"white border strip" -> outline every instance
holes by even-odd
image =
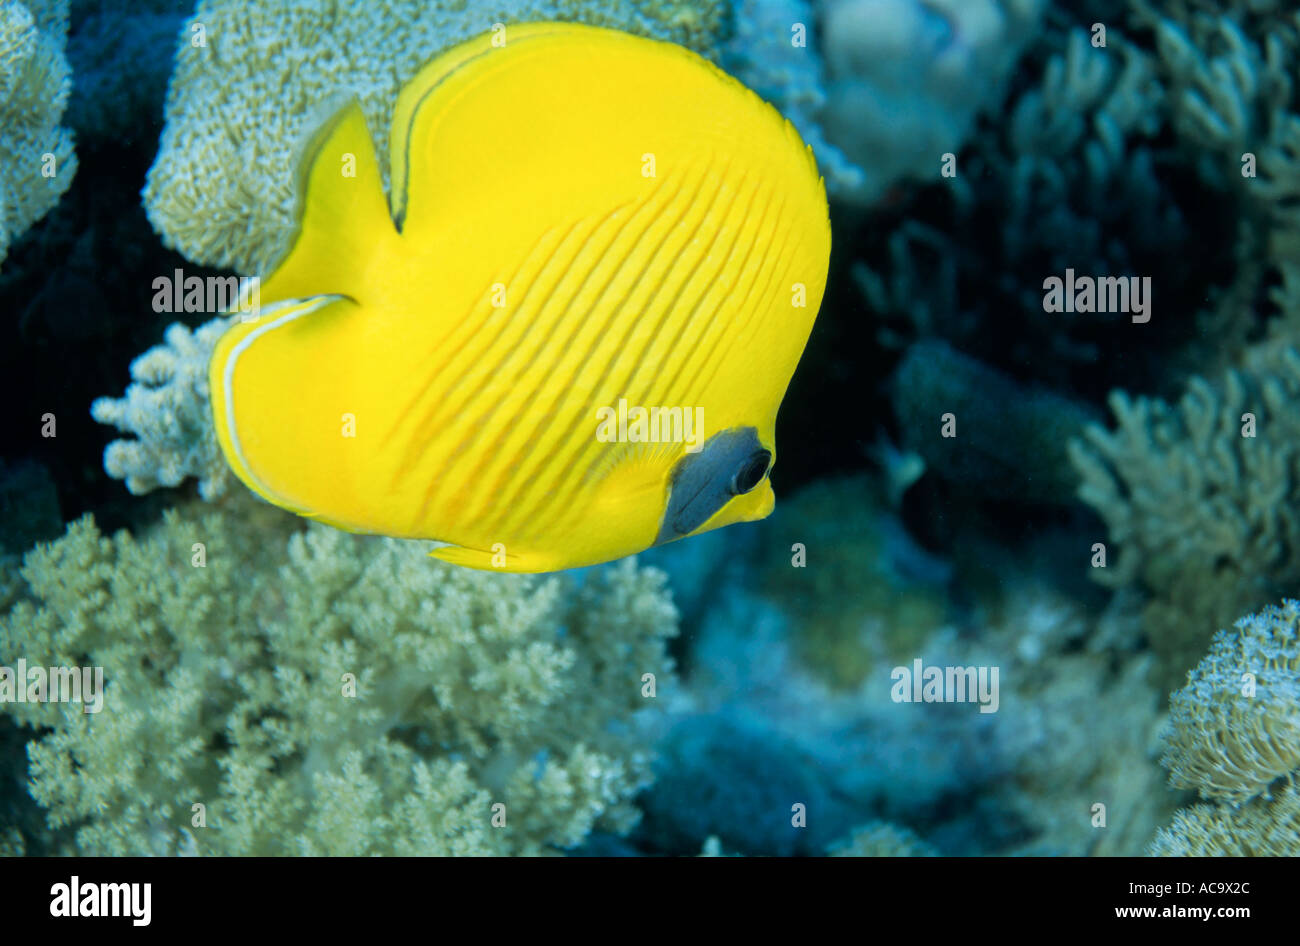
[[[268,332],[314,312],[326,305],[347,297],[340,295],[323,295],[306,302],[300,299],[287,300],[264,307],[261,311],[262,319],[282,308],[293,306],[301,307],[251,331],[232,348],[223,367],[223,385],[227,430],[231,445],[242,467],[251,479],[256,480],[264,493],[271,496],[270,490],[255,475],[242,450],[234,420],[233,395],[232,383],[235,364],[239,356],[255,341]]]

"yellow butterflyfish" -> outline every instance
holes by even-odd
[[[261,286],[258,317],[234,323],[220,341],[209,364],[213,419],[223,454],[242,481],[271,503],[349,531],[441,541],[433,556],[462,565],[516,572],[550,571],[612,560],[655,545],[771,513],[775,417],[822,302],[830,247],[829,208],[811,151],[773,107],[705,59],[672,44],[577,24],[541,23],[510,27],[503,46],[489,34],[456,47],[429,62],[400,93],[392,121],[388,199],[362,112],[354,101],[342,107],[306,142],[299,169],[299,227],[288,252]]]

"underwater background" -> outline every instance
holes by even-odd
[[[664,0],[285,0],[0,0],[0,665],[103,667],[104,713],[65,703],[0,699],[0,854],[1300,855],[1300,556],[1300,13],[1292,0]],[[717,63],[782,110],[814,150],[831,200],[834,249],[825,301],[778,417],[775,513],[602,566],[540,577],[485,574],[429,560],[426,544],[351,535],[289,515],[252,495],[230,474],[210,428],[206,362],[224,326],[215,312],[157,311],[157,278],[262,273],[294,233],[293,156],[320,102],[355,92],[378,141],[386,140],[395,93],[433,54],[501,23],[571,19],[680,43]],[[992,700],[925,691],[925,668],[996,670]]]

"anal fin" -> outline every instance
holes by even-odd
[[[513,573],[528,571],[521,561],[521,556],[515,554],[494,552],[454,545],[446,545],[430,551],[430,557],[452,564],[479,570]],[[505,560],[504,564],[493,564],[500,561],[503,556]]]

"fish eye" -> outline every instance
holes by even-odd
[[[730,491],[735,495],[742,495],[751,491],[762,481],[768,470],[772,455],[768,450],[759,450],[745,459],[733,476],[730,485]]]

